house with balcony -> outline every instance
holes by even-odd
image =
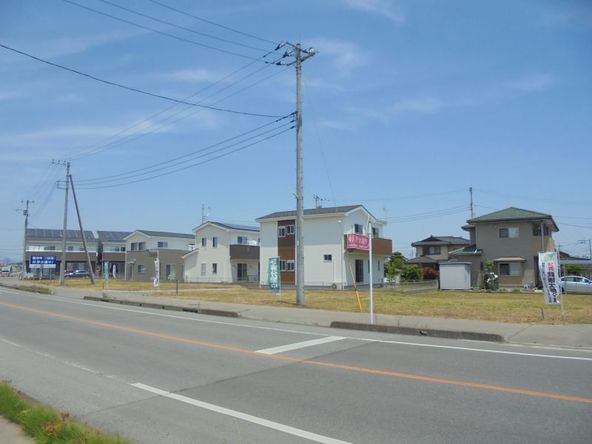
[[[26,235],[25,253],[26,261],[25,265],[26,271],[40,277],[51,278],[59,276],[62,265],[62,254],[64,234],[63,230],[55,229],[28,228]],[[80,230],[66,230],[66,258],[65,271],[88,270],[87,260]],[[89,254],[91,265],[95,271],[97,262],[98,240],[92,231],[84,231],[84,238]]]
[[[362,205],[305,209],[302,231],[304,242],[304,277],[306,286],[324,286],[338,288],[343,288],[354,285],[368,285],[370,268],[368,234],[369,222],[372,227],[372,250],[373,284],[382,284],[384,277],[384,263],[392,253],[392,241],[383,237],[385,222],[377,219]],[[296,249],[295,211],[278,211],[256,219],[260,226],[260,262],[261,266],[260,285],[269,285],[267,265],[271,257],[280,257],[280,276],[282,285],[295,285]]]
[[[135,281],[152,281],[156,275],[155,263],[158,258],[160,281],[169,281],[183,280],[183,256],[195,248],[195,238],[193,234],[143,230],[136,230],[125,237],[125,279]]]
[[[471,264],[471,286],[480,286],[485,265],[489,261],[493,263],[494,271],[499,277],[500,287],[507,287],[540,286],[540,277],[538,271],[538,252],[555,251],[555,245],[552,234],[560,230],[550,214],[511,207],[467,220],[467,225],[461,227],[470,234],[470,245],[448,252],[451,260],[467,262]]]
[[[125,274],[125,261],[126,243],[125,238],[132,233],[129,232],[121,231],[97,231],[99,245],[98,252],[99,272],[103,273],[105,262],[107,267],[110,277],[115,278],[124,278]]]
[[[183,255],[184,263],[185,281],[192,282],[241,283],[258,282],[259,276],[259,227],[231,224],[213,221],[206,221],[194,229],[196,249]]]
[[[430,268],[435,271],[439,271],[439,263],[449,261],[449,251],[456,250],[470,245],[470,241],[462,237],[452,236],[437,236],[432,235],[420,241],[416,241],[411,244],[416,250],[416,256],[408,260],[406,264],[416,264],[425,269]]]

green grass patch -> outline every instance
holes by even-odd
[[[48,407],[42,406],[25,399],[7,383],[0,381],[0,415],[17,424],[39,444],[65,444],[69,443],[84,444],[132,444],[128,440],[118,437],[105,435],[95,431],[87,426],[74,421],[66,414],[61,414]]]
[[[19,284],[15,285],[5,284],[0,283],[0,286],[7,288],[19,290],[39,293],[44,294],[53,294],[53,289],[43,286],[31,284]]]

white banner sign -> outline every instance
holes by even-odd
[[[558,257],[557,252],[546,252],[542,253],[539,253],[539,271],[545,295],[545,300],[547,304],[558,304],[560,303],[559,299],[561,292]]]

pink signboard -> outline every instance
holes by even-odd
[[[347,234],[347,238],[346,247],[348,249],[369,250],[369,239],[367,235],[357,234]]]

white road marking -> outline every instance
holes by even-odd
[[[256,352],[260,353],[270,355],[309,347],[337,341],[345,339],[344,337],[336,336],[326,336],[326,337],[295,343],[280,346],[264,349],[259,350]]]
[[[33,294],[18,290],[14,290],[6,293],[14,296],[16,291],[20,295],[25,295],[37,298],[42,297],[46,300],[77,305],[90,306],[103,309],[135,313],[146,315],[176,319],[187,320],[194,322],[206,323],[244,328],[274,331],[304,335],[318,336],[323,333],[294,330],[274,327],[268,327],[244,324],[226,321],[221,321],[185,316],[174,315],[135,309],[129,309],[118,306],[111,306],[103,302],[99,302],[93,303],[74,301],[62,296],[50,295]],[[384,340],[352,336],[342,336],[343,338],[367,342],[372,342],[397,345],[412,346],[428,348],[443,349],[498,354],[555,359],[559,359],[581,361],[588,361],[592,362],[592,358],[573,356],[530,353],[455,346],[391,340]],[[520,346],[526,348],[533,348],[527,345],[505,344],[501,345],[508,347],[515,347]],[[591,350],[577,350],[581,353],[589,353]]]
[[[132,386],[164,397],[172,399],[197,407],[228,416],[250,422],[268,428],[299,437],[320,443],[329,444],[352,444],[345,441],[335,439],[293,427],[248,414],[201,401],[181,395],[169,392],[140,383],[133,383]]]

